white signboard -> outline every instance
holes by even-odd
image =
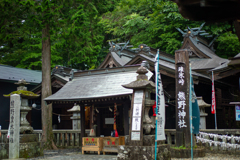
[[[105,124],[114,124],[114,118],[105,118]]]
[[[135,90],[134,99],[134,104],[137,103],[142,104],[143,98],[143,90],[137,90],[136,92]]]
[[[143,90],[138,90],[134,92],[134,102],[133,106],[132,121],[132,131],[139,131],[141,130],[141,120],[142,110],[143,94],[144,96],[143,92],[144,94]],[[140,136],[140,132],[139,133],[139,138]],[[135,132],[137,133],[139,132]]]
[[[132,120],[132,131],[140,131],[141,125],[141,117],[133,117]]]
[[[133,111],[133,117],[140,117],[142,112],[142,104],[135,104],[134,102]]]
[[[131,135],[131,140],[140,140],[140,132],[132,132]]]

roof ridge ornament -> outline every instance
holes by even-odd
[[[121,52],[125,49],[129,47],[127,46],[129,43],[129,39],[127,42],[121,43],[116,43],[109,41],[110,48],[109,49],[110,52],[115,52],[116,53],[121,57],[122,56]],[[124,46],[121,46],[122,45]]]
[[[64,67],[59,65],[56,65],[52,70],[52,71],[51,75],[58,74],[64,77],[66,76],[70,76],[71,75],[64,72]]]
[[[206,23],[205,21],[204,23],[202,23],[200,27],[195,28],[191,28],[188,26],[187,25],[187,29],[181,30],[180,28],[176,28],[182,35],[184,37],[191,37],[195,42],[200,43],[206,46],[213,51],[215,51],[213,47],[213,44],[216,39],[219,36],[216,36],[209,44],[207,39],[203,39],[205,38],[214,37],[208,33],[204,30],[202,30],[202,29]]]

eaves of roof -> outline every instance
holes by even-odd
[[[65,84],[69,81],[69,76],[64,77],[58,74],[53,74],[55,75],[51,75],[51,80],[52,82],[55,78],[56,79]],[[31,91],[35,93],[40,90],[41,90],[42,83],[39,84],[31,90]]]
[[[76,100],[84,100],[96,98],[110,97],[115,96],[128,95],[132,94],[133,89],[127,89],[123,87],[122,86],[122,85],[127,84],[133,81],[135,81],[138,74],[136,72],[139,66],[125,67],[113,68],[105,69],[106,71],[101,70],[103,69],[92,71],[89,75],[88,72],[82,72],[76,75],[72,81],[70,81],[57,92],[49,97],[45,98],[46,101],[50,101],[69,100],[67,101]]]

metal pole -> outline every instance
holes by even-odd
[[[217,129],[217,125],[216,112],[216,102],[215,93],[215,89],[214,87],[214,91],[215,105],[215,115],[214,113],[215,121],[215,129]],[[213,88],[214,86],[214,80],[213,77],[214,79],[213,74],[213,70],[212,72],[212,76]]]
[[[157,51],[157,63],[154,64],[157,65],[157,71],[154,72],[158,75],[155,75],[156,78],[157,76],[156,81],[156,85],[155,83],[156,87],[156,114],[158,114],[158,92],[157,94],[158,90],[158,81],[159,67],[159,48]],[[157,117],[156,115],[156,119],[155,134],[155,160],[157,160]]]
[[[192,126],[192,84],[193,86],[192,81],[191,66],[191,62],[189,66],[190,70],[190,84],[189,99],[189,105],[190,119],[190,127],[191,141],[191,159],[193,160],[193,141]]]

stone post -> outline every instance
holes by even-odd
[[[15,159],[19,158],[19,140],[20,122],[19,124],[20,114],[21,99],[20,95],[16,94],[14,94],[10,96],[10,129],[9,146],[9,159]]]
[[[72,108],[66,111],[71,112],[73,112],[73,116],[69,118],[73,119],[72,120],[72,129],[75,130],[80,130],[81,128],[81,121],[80,110],[80,106],[75,104],[74,104],[73,108]]]

